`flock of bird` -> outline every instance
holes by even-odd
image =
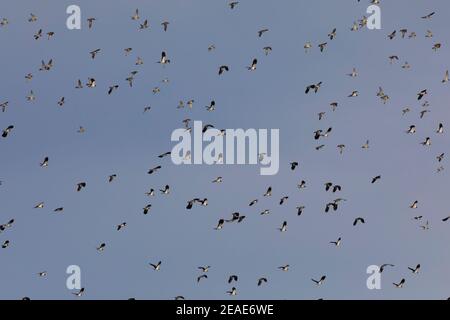
[[[320,53],[325,52],[334,41],[339,41],[339,37],[346,32],[356,32],[366,27],[369,19],[365,16],[348,26],[347,30],[332,27],[325,42],[319,42],[315,45],[308,40],[303,46],[306,54],[317,48]],[[323,181],[323,191],[333,195],[334,200],[323,203],[323,212],[328,215],[337,212],[343,205],[352,200],[338,196],[346,187],[331,181]],[[11,217],[0,224],[1,250],[14,250],[14,242],[9,238],[16,227],[20,229],[20,222]],[[105,90],[105,94],[112,95],[122,87],[121,83],[112,83],[101,89],[95,77],[90,77],[85,81],[75,78],[73,88],[77,90],[88,89]],[[251,223],[248,218],[250,213],[245,215],[237,210],[226,217],[220,218],[214,226],[209,226],[217,232],[225,232],[230,224]],[[325,147],[324,141],[334,133],[333,127],[325,126],[312,133],[311,139],[319,143],[315,149],[318,151]],[[420,89],[417,94],[416,98],[423,108],[418,115],[421,120],[428,113],[430,104],[426,99],[432,92],[433,87]],[[248,206],[239,211],[248,211],[258,205],[262,198],[272,199],[273,186],[265,186],[260,192],[260,197],[249,199]],[[150,29],[150,21],[141,16],[139,9],[130,10],[129,19],[135,22],[138,30]],[[386,41],[393,41],[398,37],[412,39],[421,36],[415,32],[404,28],[390,32],[386,36]],[[216,200],[200,197],[183,200],[186,204],[184,209],[189,212],[197,207],[208,207],[209,202]],[[444,123],[438,122],[434,133],[424,136],[419,144],[425,148],[431,146],[434,136],[445,134]],[[209,281],[208,276],[215,266],[204,265],[199,267],[193,278],[200,286],[203,281]],[[39,28],[30,37],[32,41],[41,41],[46,34],[48,41],[57,41],[57,33]],[[227,283],[230,287],[224,294],[235,296],[239,294],[238,286],[240,277],[236,274],[229,274]],[[2,91],[0,98],[0,109],[2,113],[7,113],[9,109],[19,103]],[[322,87],[327,84],[322,81],[311,81],[304,89],[304,95],[319,95]],[[25,130],[25,128],[16,128],[13,121],[1,130],[2,140],[14,141],[15,130]],[[171,185],[164,185],[157,188],[152,188],[144,193],[151,200],[158,194],[165,196],[170,195]],[[59,66],[50,58],[41,62],[37,72],[50,72]],[[163,50],[157,60],[150,63],[159,63],[163,68],[171,64],[171,53]],[[217,76],[224,77],[229,72],[239,72],[228,64],[219,64],[216,71]],[[312,285],[321,286],[326,285],[327,275],[309,275]],[[15,21],[10,22],[7,17],[0,17],[0,32],[7,32],[8,28],[19,22]],[[389,103],[391,97],[381,86],[375,94],[383,104]],[[438,173],[444,170],[445,149],[435,156]],[[358,228],[369,222],[365,215],[353,217],[352,227]],[[165,261],[149,261],[147,267],[156,272],[164,269]],[[161,163],[148,168],[147,175],[163,174],[165,169]],[[248,57],[249,64],[245,68],[250,72],[256,72],[259,62],[258,58]],[[414,219],[420,222],[419,228],[427,231],[430,227],[429,220],[418,214]],[[86,59],[96,60],[103,53],[100,47],[86,53]],[[132,89],[139,71],[133,70],[124,81]],[[329,239],[327,244],[338,249],[346,240],[341,236],[336,239]],[[285,165],[288,170],[295,172],[302,165],[299,158]],[[421,263],[414,266],[403,266],[404,271],[416,275],[420,274]],[[254,283],[258,287],[265,285],[272,280],[267,276],[255,277]],[[88,28],[94,30],[99,22],[95,16],[86,18]],[[75,192],[83,192],[88,186],[87,181],[79,181],[74,186]],[[193,108],[196,101],[192,100],[180,101],[177,108]],[[404,135],[415,135],[419,126],[414,123],[404,130]],[[38,164],[43,168],[51,166],[52,155],[47,155]],[[128,228],[127,221],[117,221],[114,230],[121,232]],[[391,284],[394,288],[401,288],[407,285],[406,276]],[[25,97],[26,102],[33,103],[37,99],[34,90],[30,90]],[[89,283],[85,287],[71,293],[79,297],[89,293]],[[255,37],[262,38],[271,31],[268,27],[255,31]],[[152,204],[148,203],[142,206],[142,215],[152,215]],[[39,16],[32,13],[24,23],[39,24]],[[161,21],[160,26],[162,32],[170,32],[171,21]],[[367,178],[368,183],[377,184],[383,179],[382,174]],[[238,1],[228,2],[228,10],[238,10],[242,4]],[[289,224],[286,220],[276,227],[280,233],[287,232]],[[95,247],[99,254],[108,249],[108,240]],[[274,200],[280,206],[286,204],[289,200],[288,194]],[[431,22],[435,15],[435,11],[416,18]],[[46,200],[33,204],[34,210],[41,210],[47,207]],[[55,103],[62,109],[69,99],[60,96]],[[216,109],[216,100],[212,100],[205,107],[209,113]],[[120,174],[113,173],[104,179],[109,183],[114,183]],[[449,70],[443,70],[442,86],[449,82]],[[360,94],[356,89],[345,94],[350,99],[358,98]],[[430,51],[438,51],[444,45],[440,42],[435,42],[430,47]],[[227,177],[218,176],[211,179],[212,184],[221,184]],[[301,217],[306,209],[304,205],[300,205],[296,207],[296,216]],[[267,45],[259,49],[268,57],[272,52],[272,47]],[[346,76],[357,79],[359,72],[355,66]],[[363,153],[370,148],[370,139],[365,139],[361,145]],[[34,72],[25,75],[25,81],[32,83],[36,81]],[[398,55],[387,56],[387,62],[393,64],[400,60]],[[187,118],[182,121],[183,127],[190,131],[191,119]],[[307,181],[301,180],[297,185],[298,191],[307,188]],[[331,112],[337,111],[339,104],[336,100],[329,104]],[[290,271],[290,264],[277,266],[279,271],[286,272]],[[123,54],[127,56],[134,53],[133,47],[123,48]],[[144,64],[144,59],[137,55],[135,64],[136,68]],[[261,216],[272,214],[270,209],[261,208],[259,212]],[[387,267],[396,267],[392,264],[387,263],[380,266],[380,273],[385,272]],[[346,148],[345,144],[336,145],[339,154],[343,154]],[[415,199],[409,206],[411,210],[418,209],[419,202]],[[317,115],[320,122],[326,117],[327,111],[320,111]],[[47,271],[36,271],[37,277],[48,277]],[[412,108],[405,107],[400,116],[406,117]],[[159,160],[170,156],[170,151],[157,155]],[[431,30],[426,30],[424,37],[432,39],[434,35]],[[86,134],[86,129],[81,125],[75,134]],[[52,208],[55,213],[63,214],[64,207]],[[216,44],[210,44],[206,49],[210,52],[216,50]],[[162,89],[158,85],[152,89],[153,94],[158,94]],[[0,188],[8,188],[8,181],[0,181]],[[401,68],[407,69],[412,67],[406,60]],[[203,129],[204,133],[215,125],[208,124]],[[372,0],[368,3],[380,5],[381,0]],[[160,83],[170,84],[169,78],[163,78]],[[450,216],[442,217],[442,223],[449,222]],[[151,107],[147,106],[143,108],[144,113],[151,112]],[[184,295],[177,295],[174,299],[184,299]],[[260,154],[260,161],[265,155]]]

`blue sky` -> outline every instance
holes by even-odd
[[[15,225],[0,235],[0,242],[10,240],[10,248],[0,250],[0,298],[75,299],[65,285],[67,265],[80,265],[87,299],[171,299],[180,294],[189,299],[228,299],[228,275],[239,274],[238,299],[442,299],[450,296],[448,270],[450,262],[448,226],[440,220],[449,215],[447,190],[448,170],[436,174],[436,155],[448,151],[449,137],[434,133],[439,123],[447,124],[449,87],[441,82],[448,67],[447,24],[450,4],[445,1],[382,1],[382,30],[350,32],[352,23],[363,16],[370,1],[241,1],[235,10],[229,10],[228,1],[191,0],[147,1],[28,1],[0,3],[0,18],[8,18],[11,24],[0,29],[2,68],[0,102],[10,101],[8,110],[0,115],[0,129],[15,125],[12,135],[0,141],[0,224],[14,217]],[[186,117],[223,128],[280,128],[280,172],[275,176],[259,176],[259,166],[174,166],[169,159],[156,156],[173,148],[170,136]],[[395,267],[383,273],[382,290],[367,290],[365,269],[371,264],[393,263]],[[66,6],[77,3],[82,9],[83,30],[66,29]],[[212,230],[220,218],[228,218],[235,210],[248,217],[242,224],[227,224],[222,231]],[[314,130],[334,127],[323,151],[315,151]],[[415,93],[427,87],[431,113],[419,120],[420,105]],[[417,39],[387,39],[388,33],[403,28],[417,32]],[[324,214],[325,204],[339,196],[348,199],[335,214]],[[141,18],[149,20],[150,29],[140,31],[130,15],[139,7]],[[186,202],[194,197],[209,198],[209,206],[185,210]],[[335,26],[338,34],[322,54],[316,47]],[[74,89],[77,79],[85,83],[90,76],[98,80],[96,89]],[[172,188],[170,195],[144,196],[150,188],[159,189],[168,183]],[[39,29],[56,32],[54,38],[35,41],[32,35]],[[328,180],[344,187],[336,197],[323,189]],[[323,80],[319,94],[304,95],[304,87]],[[206,280],[196,284],[200,265],[212,265]],[[195,99],[194,110],[177,109],[178,101]],[[375,95],[380,85],[391,98],[385,106]],[[39,72],[40,62],[53,58],[54,68],[48,72]],[[172,63],[164,67],[155,63],[165,49]],[[125,80],[131,70],[139,70],[132,89]],[[328,275],[324,286],[316,287],[310,279]],[[155,273],[147,263],[163,260],[161,271]],[[230,71],[219,78],[217,71],[220,64],[230,65]],[[244,69],[257,57],[259,66],[253,73]],[[366,225],[352,227],[352,222],[358,216],[366,218]],[[421,274],[414,275],[406,268],[421,263]],[[163,169],[154,175],[147,175],[147,170],[161,163]],[[406,278],[406,287],[397,290],[391,283]],[[208,113],[204,107],[214,98],[217,110]],[[120,88],[109,97],[106,93],[109,85],[119,84]],[[306,55],[302,45],[309,40],[315,47]],[[428,135],[433,140],[429,149],[419,145]],[[256,287],[257,280],[264,275],[269,280],[266,286]],[[93,61],[88,53],[98,47],[103,51]],[[411,124],[417,125],[417,135],[404,134]],[[75,185],[86,180],[87,188],[77,194]],[[45,155],[50,158],[49,168],[38,167]],[[289,231],[281,234],[277,229],[286,219]],[[25,98],[33,89],[37,100],[30,104]],[[92,30],[87,29],[87,17],[97,18]],[[269,185],[273,187],[273,197],[261,197]],[[344,240],[338,249],[328,244],[340,237]],[[126,220],[129,226],[119,233],[115,226]],[[304,215],[297,217],[295,207],[306,205]],[[307,188],[299,191],[296,186],[300,180],[307,180]],[[276,269],[286,263],[292,267],[286,274]],[[356,79],[347,76],[354,66],[360,73]],[[142,208],[151,202],[151,214],[143,216]],[[293,173],[288,166],[292,160],[301,164]],[[94,249],[104,241],[107,249],[100,254]],[[258,39],[256,32],[264,27],[271,30]],[[333,113],[328,103],[338,100],[339,108]],[[400,61],[391,65],[388,56],[398,54]],[[222,185],[210,183],[217,175],[224,178]],[[444,45],[436,54],[431,48],[438,41]],[[39,16],[35,23],[27,22],[30,12]],[[429,220],[431,229],[423,232],[419,226]],[[165,20],[171,21],[166,33],[159,24]],[[347,146],[342,156],[335,147],[342,143]],[[277,205],[280,197],[289,195],[286,205]],[[67,99],[63,109],[56,104],[63,95]],[[383,177],[376,185],[369,182],[376,174]],[[408,209],[413,200],[419,200],[419,209]],[[431,21],[419,17],[436,10]],[[107,177],[115,172],[117,180],[108,185]],[[27,83],[23,77],[31,71],[35,78]],[[32,209],[40,201],[46,202],[43,210]],[[64,206],[63,214],[53,214],[53,208]],[[346,98],[354,90],[359,90],[359,98]],[[368,138],[371,146],[367,151],[360,148]],[[143,66],[134,66],[138,55],[144,60]],[[431,40],[424,37],[429,28],[435,34]],[[265,45],[273,48],[271,55],[264,56]],[[402,109],[408,105],[412,112],[402,117]],[[317,112],[326,111],[325,119],[318,121]],[[258,213],[267,208],[273,213],[261,217]],[[247,204],[258,197],[258,205],[250,208]],[[400,68],[406,60],[412,66],[410,70]],[[48,271],[46,278],[37,277],[37,272]],[[423,222],[413,221],[416,215],[424,215]],[[212,53],[206,50],[211,43],[217,47]],[[79,126],[87,128],[84,134],[76,133]],[[155,86],[162,88],[158,95],[151,92]],[[122,49],[134,48],[128,57]],[[143,115],[144,106],[153,107]],[[169,84],[160,83],[167,76]]]

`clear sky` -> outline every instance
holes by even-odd
[[[448,196],[449,170],[438,173],[437,155],[448,152],[449,136],[435,134],[439,123],[448,124],[449,85],[440,83],[449,67],[448,29],[449,1],[381,1],[382,30],[350,32],[351,25],[365,14],[369,0],[299,1],[243,0],[231,11],[226,0],[94,1],[25,0],[0,2],[0,18],[8,18],[10,24],[0,28],[1,58],[0,102],[9,101],[8,109],[0,115],[0,130],[14,124],[15,128],[6,139],[0,138],[0,225],[14,218],[15,225],[0,234],[0,243],[10,240],[10,247],[0,250],[0,299],[76,299],[66,287],[68,265],[80,265],[85,299],[172,299],[179,294],[189,299],[228,299],[228,275],[239,275],[237,299],[443,299],[450,296],[449,227],[441,219],[449,215]],[[280,172],[274,176],[260,176],[258,166],[174,166],[169,158],[156,157],[172,148],[170,136],[186,117],[212,124],[219,128],[280,128]],[[382,290],[366,289],[366,267],[385,263],[396,265],[382,273]],[[81,7],[83,25],[81,30],[66,29],[66,8],[73,3]],[[228,224],[220,231],[213,230],[220,218],[229,218],[236,210],[247,217],[241,224]],[[347,198],[336,213],[324,213],[325,204],[338,197]],[[186,211],[187,200],[208,197],[210,205]],[[141,20],[148,19],[150,28],[138,31],[138,23],[130,18],[139,7]],[[97,80],[97,88],[74,89],[78,78],[85,83],[90,76]],[[145,196],[149,188],[160,189],[167,184],[171,187],[170,195]],[[333,127],[330,137],[314,141],[313,131]],[[324,183],[330,181],[343,187],[339,194],[325,193]],[[197,284],[198,266],[211,265],[208,277]],[[320,93],[305,95],[305,86],[322,81]],[[38,71],[42,60],[53,59],[54,67],[48,72]],[[164,67],[156,63],[165,49],[172,63]],[[417,32],[417,39],[401,39],[399,29]],[[384,105],[376,95],[379,85],[391,99]],[[179,101],[195,100],[193,109],[176,109]],[[424,100],[430,101],[429,112],[423,119],[418,118]],[[132,89],[125,80],[132,70],[139,70]],[[327,275],[325,283],[319,288],[309,279]],[[229,65],[230,71],[219,78],[217,71],[221,64]],[[416,93],[427,88],[429,95],[418,103]],[[252,73],[245,68],[258,57],[258,68]],[[422,268],[417,276],[406,269],[420,263]],[[405,288],[397,289],[391,283],[406,278]],[[365,225],[351,226],[356,216],[365,218]],[[162,169],[153,175],[146,174],[149,168],[162,164]],[[331,42],[326,35],[336,26],[338,35]],[[338,249],[328,243],[342,236],[342,244]],[[161,270],[156,272],[148,265],[162,260]],[[209,112],[203,107],[216,100],[216,111]],[[404,133],[413,124],[418,127],[415,136]],[[88,187],[76,193],[76,183],[85,181]],[[274,189],[272,197],[261,197],[269,185]],[[117,83],[120,88],[108,97],[108,87]],[[97,18],[92,29],[87,29],[87,17]],[[258,277],[266,277],[269,283],[257,288]],[[328,46],[321,54],[316,45],[327,40]],[[101,47],[101,51],[93,61],[88,52]],[[277,231],[283,221],[288,221],[287,233]],[[310,40],[314,48],[307,54],[302,47]],[[115,227],[124,220],[129,225],[118,233]],[[347,76],[355,66],[360,74],[355,79]],[[167,19],[171,23],[166,33],[159,24]],[[33,35],[42,27],[43,39],[33,40]],[[142,207],[153,204],[149,215],[142,215]],[[424,147],[419,143],[431,136],[432,146]],[[38,165],[47,156],[51,159],[46,169]],[[299,218],[295,212],[298,205],[307,207]],[[25,101],[31,90],[36,94],[35,102]],[[429,21],[420,18],[434,10],[436,14]],[[223,176],[223,184],[210,183],[216,176]],[[30,12],[38,16],[37,22],[27,22]],[[95,248],[104,241],[106,250],[100,254]],[[329,103],[339,101],[338,109],[332,113]],[[299,167],[291,172],[289,162],[299,161]],[[281,272],[277,267],[290,264],[290,272]],[[301,179],[307,182],[305,190],[296,188]],[[398,55],[400,61],[389,64],[390,55]],[[268,56],[263,55],[265,45],[274,48]],[[371,146],[367,151],[360,148],[368,138]],[[417,210],[408,208],[414,200],[420,201]],[[46,202],[44,209],[32,209],[40,201]],[[397,29],[397,37],[391,41],[386,36]],[[443,47],[435,53],[431,46],[440,42]],[[280,207],[279,198],[289,196],[288,202]],[[145,61],[141,66],[134,65],[138,55]],[[359,97],[347,98],[353,90],[359,90]],[[107,180],[111,173],[119,177],[110,184]],[[271,209],[271,215],[259,216],[263,209]],[[56,104],[63,95],[66,101],[62,108]],[[248,207],[249,201],[259,198],[257,206]],[[318,121],[317,112],[326,111],[324,119]],[[428,220],[431,228],[425,231],[420,228]],[[258,29],[270,29],[259,39]],[[433,38],[425,38],[426,30],[433,30]],[[347,145],[341,156],[337,144]],[[84,134],[76,133],[80,125],[87,129]],[[123,49],[130,47],[134,50],[126,57]],[[53,213],[56,207],[64,207],[64,213]],[[30,82],[24,78],[29,72],[35,76]],[[372,177],[383,176],[377,183],[371,184]],[[408,106],[411,112],[402,117],[402,110]],[[327,145],[318,152],[314,148],[321,143]],[[158,86],[162,92],[153,95],[152,89]],[[56,32],[50,41],[44,33]],[[408,70],[401,67],[406,61],[412,66]],[[212,43],[217,48],[210,53],[207,49]],[[36,275],[46,270],[46,278]],[[144,106],[152,106],[144,115]],[[422,214],[422,221],[412,219]]]

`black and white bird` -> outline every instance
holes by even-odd
[[[286,232],[287,230],[287,221],[284,221],[281,226],[281,227],[277,229],[281,232]]]
[[[273,187],[269,186],[266,191],[263,195],[265,197],[271,196],[272,194],[272,188]]]
[[[269,29],[267,28],[265,28],[258,31],[258,37],[262,37],[263,34],[269,31]]]
[[[160,60],[157,63],[164,65],[166,64],[170,64],[170,59],[168,59],[165,51],[162,51]]]
[[[84,293],[85,292],[85,288],[81,288],[78,292],[73,293],[73,295],[78,296],[76,297],[81,297]]]
[[[246,68],[251,71],[257,70],[256,69],[256,68],[258,60],[256,58],[254,59],[253,60],[251,65]]]
[[[311,281],[312,281],[318,286],[322,285],[324,282],[326,278],[326,277],[324,274],[319,280],[311,279]]]
[[[403,288],[403,287],[405,283],[405,279],[403,277],[399,283],[393,283],[393,285],[397,288]]]
[[[260,286],[264,283],[267,283],[267,278],[263,277],[261,278],[259,278],[258,281],[257,285]]]
[[[359,217],[355,219],[353,223],[353,226],[355,226],[359,223],[364,224],[365,222],[365,220],[363,218]]]
[[[319,82],[315,84],[308,85],[305,90],[305,94],[307,94],[312,90],[313,90],[315,94],[316,93],[318,92],[322,84],[322,82]]]
[[[230,9],[234,9],[239,3],[238,1],[233,1],[228,4],[230,8]]]
[[[165,185],[164,189],[160,189],[160,191],[161,193],[166,195],[170,193],[170,187],[169,185]]]
[[[421,145],[426,146],[430,146],[431,144],[431,138],[429,137],[427,137],[424,141],[420,143]]]
[[[387,267],[395,267],[395,265],[391,264],[382,264],[379,269],[379,273],[382,273],[385,269]]]
[[[233,282],[233,281],[236,282],[238,281],[238,276],[236,275],[230,275],[228,279],[228,282],[229,284]]]
[[[3,130],[2,135],[3,138],[7,138],[8,136],[14,128],[14,127],[15,126],[11,125],[9,126],[5,129]]]
[[[238,295],[237,294],[237,289],[234,287],[232,287],[230,291],[227,291],[227,295],[228,294],[232,296]]]
[[[79,192],[84,188],[87,186],[86,182],[82,182],[78,183],[76,187],[76,191]]]
[[[420,100],[426,95],[428,94],[428,93],[427,89],[425,89],[423,90],[418,93],[417,94],[417,99]]]
[[[281,269],[280,270],[285,272],[289,271],[290,265],[288,264],[286,265],[277,267],[279,268],[277,269]]]
[[[164,32],[167,32],[169,24],[171,23],[167,21],[163,21],[161,24],[163,27]]]
[[[372,184],[376,183],[377,181],[381,179],[381,175],[380,175],[373,177],[371,181]]]
[[[43,161],[40,163],[40,167],[48,167],[49,163],[49,157],[45,157]]]
[[[149,263],[149,264],[155,271],[159,271],[161,269],[161,265],[162,263],[160,260],[158,263],[154,264],[153,263]]]
[[[159,164],[158,166],[155,167],[148,170],[150,171],[146,172],[149,174],[152,174],[156,172],[162,168]]]
[[[213,229],[217,230],[221,230],[222,229],[225,222],[225,221],[224,219],[220,219],[218,222],[217,226]]]
[[[201,266],[197,268],[201,270],[201,272],[205,273],[208,272],[211,267],[212,266],[207,265],[209,266]]]
[[[124,222],[122,223],[118,225],[117,225],[116,229],[118,230],[116,231],[119,231],[126,227],[128,225],[126,224],[128,223]]]
[[[223,65],[219,67],[219,69],[218,74],[221,75],[226,71],[227,72],[229,71],[229,67],[227,65]]]
[[[104,243],[102,243],[95,249],[99,252],[103,252],[106,246],[106,244]]]
[[[417,264],[415,268],[409,267],[407,268],[414,274],[418,274],[420,270],[421,266],[420,264]]]
[[[150,210],[152,206],[153,205],[150,204],[146,205],[143,209],[143,214],[146,215],[147,215]]]
[[[332,244],[336,246],[337,247],[339,247],[341,243],[341,239],[342,240],[340,236],[336,241],[331,241],[330,244]]]

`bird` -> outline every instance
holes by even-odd
[[[281,232],[283,232],[287,231],[287,221],[284,221],[281,226],[280,228],[277,229]]]
[[[0,104],[0,108],[2,109],[2,112],[5,112],[8,106],[9,102],[10,101],[5,101],[7,102],[4,102]]]
[[[248,70],[252,71],[256,70],[256,68],[258,60],[256,58],[254,59],[253,60],[250,66],[247,67]]]
[[[9,126],[5,129],[2,132],[2,136],[3,138],[7,138],[8,136],[14,128],[14,127],[15,126],[11,125]]]
[[[222,183],[223,182],[223,178],[220,176],[216,178],[211,182],[214,183]]]
[[[157,63],[164,65],[168,64],[170,63],[170,59],[168,59],[165,51],[162,51],[160,60]]]
[[[258,281],[257,285],[260,286],[264,283],[267,283],[267,278],[263,277],[261,278],[259,278]]]
[[[421,90],[418,94],[417,92],[417,99],[420,100],[426,95],[428,94],[428,93],[427,89],[423,89],[425,90]]]
[[[296,207],[297,211],[297,215],[299,216],[302,215],[303,211],[305,208],[305,206],[298,206]]]
[[[413,202],[410,206],[411,209],[417,209],[418,207],[418,201],[417,200]]]
[[[324,274],[319,280],[311,279],[317,286],[319,286],[323,284],[326,278],[326,277]]]
[[[341,239],[342,240],[340,236],[336,241],[331,241],[330,244],[333,244],[337,247],[339,247],[341,243]]]
[[[449,70],[446,70],[444,78],[442,81],[443,84],[444,82],[444,84],[448,82],[449,82]]]
[[[353,226],[355,226],[359,223],[365,224],[363,223],[365,223],[365,220],[363,218],[359,217],[360,218],[356,218],[353,223]]]
[[[162,168],[163,167],[159,165],[153,168],[149,169],[147,173],[150,174],[152,174],[156,172]]]
[[[222,229],[225,222],[224,219],[220,219],[218,222],[217,226],[213,229],[217,230],[221,230]]]
[[[230,8],[230,9],[234,9],[239,3],[238,1],[233,1],[228,4]]]
[[[209,277],[205,274],[203,274],[197,277],[197,282],[198,284],[201,280],[202,279],[206,279]]]
[[[2,245],[2,249],[5,249],[9,247],[10,243],[10,241],[9,240],[5,240]]]
[[[205,273],[208,272],[211,267],[212,266],[207,265],[209,266],[205,266],[203,267],[201,266],[197,268],[201,270],[201,272]]]
[[[325,43],[321,43],[318,45],[320,52],[323,52],[327,45],[327,42],[323,42]]]
[[[139,24],[139,30],[143,30],[149,28],[148,22],[147,18],[142,24]]]
[[[369,140],[366,140],[366,143],[361,146],[362,149],[369,149]]]
[[[289,264],[282,266],[278,267],[279,270],[280,268],[280,270],[285,272],[289,271],[290,265]]]
[[[258,31],[258,37],[262,37],[263,34],[269,31],[269,29],[265,28]]]
[[[164,189],[160,189],[160,191],[161,193],[166,195],[170,193],[170,189],[169,185],[165,185]]]
[[[96,80],[93,78],[89,78],[87,83],[86,84],[87,87],[90,88],[95,88],[96,86]]]
[[[88,27],[90,30],[93,26],[93,25],[96,20],[96,18],[92,17],[91,17],[87,19],[88,23]]]
[[[104,243],[102,243],[95,249],[99,252],[103,252],[106,246],[106,244]]]
[[[126,224],[128,223],[124,222],[122,223],[118,225],[117,225],[116,229],[118,230],[116,231],[119,231],[126,227],[128,225]]]
[[[305,94],[307,94],[312,90],[315,92],[313,93],[317,93],[320,88],[322,84],[322,82],[318,82],[317,84],[312,84],[306,87]]]
[[[233,282],[233,281],[236,282],[238,281],[238,276],[236,275],[230,275],[228,279],[228,282],[229,284]]]
[[[423,19],[431,19],[435,14],[434,10],[433,12],[430,13],[426,15],[421,17]]]
[[[166,152],[162,154],[158,155],[158,158],[163,158],[172,154],[171,153],[170,151],[168,152]]]
[[[49,161],[49,157],[45,157],[43,161],[40,163],[40,167],[48,167]]]
[[[32,13],[31,13],[29,18],[28,21],[29,22],[36,22],[38,19],[36,15]]]
[[[77,186],[76,191],[79,192],[84,188],[87,186],[86,182],[81,182],[77,184]]]
[[[143,209],[143,214],[146,215],[147,215],[150,210],[152,206],[153,205],[150,204],[146,205]]]
[[[395,267],[395,265],[391,264],[382,264],[379,269],[379,273],[382,273],[385,269],[387,267]]]
[[[397,288],[403,288],[403,287],[405,283],[405,279],[403,277],[399,283],[393,283],[393,285]]]
[[[102,50],[100,49],[96,49],[92,51],[88,54],[90,54],[92,59],[95,59],[96,55]]]
[[[371,183],[373,184],[377,182],[377,181],[381,179],[381,175],[377,175],[379,176],[375,176],[374,179],[373,177]]]
[[[272,194],[272,188],[273,187],[269,186],[266,191],[263,195],[265,197],[271,196]]]
[[[232,287],[230,291],[227,291],[227,295],[228,294],[232,296],[238,295],[237,294],[237,289],[234,287]]]
[[[33,207],[36,209],[40,209],[44,208],[44,202],[40,202]]]
[[[168,29],[168,25],[171,24],[167,21],[162,22],[161,24],[163,27],[164,32],[166,32]]]
[[[149,263],[149,264],[155,271],[159,271],[161,268],[161,263],[163,262],[159,261],[158,263],[154,264],[153,263]]]
[[[421,142],[421,145],[426,146],[430,146],[431,144],[431,139],[432,138],[428,137],[424,140],[426,141]]]
[[[266,56],[270,54],[272,51],[272,47],[268,46],[267,46],[263,48],[264,53]]]
[[[65,104],[65,97],[63,97],[56,103],[61,107]]]
[[[108,95],[111,95],[113,91],[118,89],[119,87],[119,85],[112,85],[114,86],[109,86],[108,93]]]
[[[328,35],[329,39],[332,40],[336,37],[337,30],[335,27]]]
[[[406,133],[411,134],[417,133],[416,132],[416,127],[415,125],[411,125],[406,132]]]
[[[78,292],[73,293],[75,296],[80,297],[84,294],[85,290],[85,288],[81,288]]]
[[[418,263],[415,268],[409,267],[407,268],[414,274],[418,274],[421,267],[420,263],[419,265]]]
[[[218,74],[221,75],[226,71],[228,72],[229,71],[229,67],[227,65],[223,65],[219,67],[219,69]]]
[[[131,17],[132,20],[136,20],[135,21],[140,19],[139,13],[139,9],[135,9],[135,13]]]

